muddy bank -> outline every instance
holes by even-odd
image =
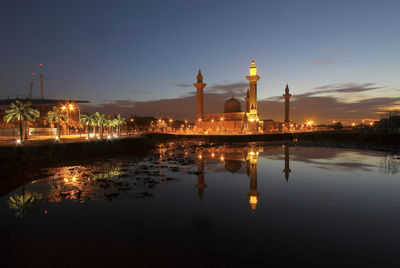
[[[349,148],[365,149],[378,150],[395,151],[400,149],[400,133],[365,133],[343,132],[333,132],[315,132],[293,133],[268,134],[260,135],[184,135],[162,134],[154,133],[145,135],[148,139],[157,142],[162,142],[174,140],[190,140],[210,142],[221,144],[225,143],[248,142],[252,142],[291,143],[306,146],[327,146]]]
[[[33,174],[39,172],[41,168],[62,165],[69,162],[92,160],[102,158],[122,156],[141,157],[150,152],[154,145],[153,142],[145,138],[127,138],[111,141],[94,141],[86,142],[42,144],[31,146],[6,146],[0,147],[0,168],[2,176],[0,180],[1,185],[0,190],[7,189],[7,191],[30,181]],[[0,191],[2,194],[5,191]]]

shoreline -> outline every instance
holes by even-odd
[[[275,146],[285,145],[292,146],[317,147],[325,147],[349,149],[382,151],[393,154],[400,154],[400,134],[353,133],[312,132],[314,133],[293,133],[239,136],[193,135],[181,135],[154,133],[146,134],[139,137],[126,137],[112,141],[106,140],[68,142],[64,143],[33,143],[28,146],[0,146],[0,168],[2,172],[2,177],[0,189],[0,197],[21,185],[33,180],[43,168],[51,167],[85,161],[95,161],[99,159],[125,157],[139,158],[147,155],[157,144],[177,141],[178,142],[200,142],[199,146],[222,146],[228,144],[249,143],[253,142],[262,143],[266,146],[270,145]]]

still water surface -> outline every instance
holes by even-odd
[[[382,152],[329,148],[266,146],[258,143],[223,146],[201,145],[194,143],[168,143],[160,146],[144,159],[119,158],[46,169],[33,181],[0,198],[1,264],[10,266],[21,265],[50,267],[56,265],[100,266],[136,264],[142,266],[174,266],[197,267],[206,266],[297,267],[300,263],[314,267],[398,267],[400,263],[398,256],[400,248],[400,194],[399,158]]]

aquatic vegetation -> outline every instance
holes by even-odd
[[[24,216],[28,213],[29,210],[32,210],[36,208],[34,204],[38,201],[42,199],[42,195],[41,193],[31,192],[27,192],[23,190],[23,194],[15,194],[14,196],[10,196],[7,202],[8,205],[10,209],[12,209],[16,210],[15,215],[16,217],[20,218]]]

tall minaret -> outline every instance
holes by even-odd
[[[288,181],[289,175],[289,174],[291,171],[291,169],[289,167],[289,146],[285,145],[284,144],[285,159],[285,163],[284,168],[282,172],[285,172],[285,177],[286,181]]]
[[[251,65],[249,69],[249,76],[245,76],[249,82],[250,86],[250,95],[249,102],[250,110],[250,114],[249,118],[256,119],[257,117],[257,83],[261,77],[257,75],[257,69],[254,60],[252,60]]]
[[[245,103],[246,101],[246,113],[250,113],[250,106],[249,102],[250,98],[250,94],[249,89],[247,89],[246,94]]]
[[[197,83],[195,83],[193,84],[197,90],[196,107],[197,107],[196,110],[197,114],[196,115],[196,124],[198,124],[199,119],[202,119],[203,117],[203,90],[206,86],[208,84],[203,83],[203,78],[200,68],[197,75]]]
[[[289,100],[291,96],[291,94],[289,94],[289,90],[288,85],[286,85],[285,92],[286,93],[282,96],[285,98],[285,121],[283,122],[287,123],[290,122],[289,117]]]

